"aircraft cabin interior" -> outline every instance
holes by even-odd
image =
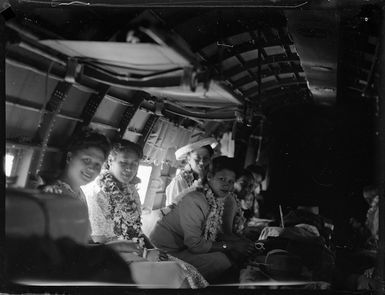
[[[81,1],[59,0],[5,0],[0,6],[1,65],[4,129],[3,165],[5,238],[3,287],[5,292],[81,292],[90,288],[96,292],[132,292],[137,289],[200,289],[203,293],[223,290],[260,292],[331,292],[347,294],[383,294],[385,286],[385,4],[379,0],[331,0],[169,1],[95,0]]]

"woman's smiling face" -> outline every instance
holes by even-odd
[[[225,197],[231,192],[234,190],[234,184],[236,176],[235,172],[227,169],[224,169],[217,172],[213,175],[210,172],[207,178],[210,186],[214,193],[214,194],[217,198],[221,198]]]
[[[192,170],[197,174],[201,176],[205,174],[205,172],[208,168],[210,163],[211,157],[209,152],[206,148],[202,147],[189,153],[187,157],[187,161],[190,165]]]
[[[83,149],[73,153],[68,153],[67,167],[66,169],[68,178],[75,184],[79,186],[85,185],[89,183],[95,179],[99,174],[105,159],[103,151],[101,149],[94,147],[88,147],[90,148]]]
[[[118,153],[114,156],[110,156],[109,166],[110,166],[109,170],[118,181],[128,184],[133,180],[137,173],[140,161],[138,154],[132,151],[123,151]]]

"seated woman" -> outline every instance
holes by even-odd
[[[92,229],[92,235],[94,239],[104,243],[115,240],[131,240],[138,243],[141,247],[149,245],[148,241],[141,231],[141,205],[140,198],[135,186],[137,182],[136,174],[139,166],[139,162],[142,157],[142,152],[141,147],[134,143],[127,141],[123,141],[114,144],[105,166],[106,168],[97,179],[93,194],[88,197],[88,201],[90,208],[90,217]]]
[[[375,281],[379,279],[379,275],[375,268],[378,259],[379,235],[379,201],[380,191],[375,185],[368,185],[363,188],[363,197],[369,206],[366,215],[366,219],[364,223],[359,222],[358,220],[352,217],[349,221],[355,236],[351,239],[353,242],[353,248],[349,251],[341,251],[337,252],[337,257],[342,269],[351,273],[354,273],[357,277],[356,284],[358,289],[374,289],[376,284]]]
[[[208,285],[204,279],[192,266],[182,263],[176,259],[156,250],[148,251],[148,255],[145,254],[148,248],[154,248],[148,238],[142,233],[141,210],[141,204],[138,192],[135,186],[137,182],[137,173],[140,161],[143,156],[142,148],[138,145],[128,141],[123,140],[118,143],[114,144],[107,163],[106,168],[97,179],[97,184],[93,193],[88,199],[90,206],[90,215],[93,239],[103,243],[109,242],[119,246],[121,241],[125,242],[130,241],[138,245],[137,257],[130,255],[126,256],[126,260],[130,261],[137,260],[149,260],[153,261],[166,260],[174,260],[181,264],[184,271],[184,275],[187,279],[191,287],[204,287]],[[141,256],[146,259],[138,257]]]
[[[74,138],[70,145],[69,145],[64,169],[59,177],[51,183],[39,187],[45,192],[49,192],[53,193],[70,195],[80,200],[87,205],[87,200],[81,188],[81,186],[88,184],[98,176],[105,161],[110,151],[111,146],[108,138],[101,134],[86,128]],[[89,232],[91,235],[91,227]]]
[[[379,236],[378,232],[379,230],[379,190],[374,185],[370,185],[363,188],[363,197],[367,203],[369,207],[366,214],[366,219],[364,224],[358,221],[353,217],[350,219],[350,223],[357,236],[358,243],[357,244],[363,248],[375,250],[378,246]]]
[[[177,160],[185,160],[186,164],[172,180],[166,188],[166,206],[171,206],[179,201],[182,197],[181,193],[191,187],[200,186],[205,180],[210,162],[213,154],[213,150],[210,145],[217,142],[214,138],[204,138],[189,144],[177,150],[175,153]],[[169,210],[163,210],[165,214],[169,212]]]
[[[232,263],[226,254],[230,251],[235,251],[239,253],[246,253],[252,245],[248,242],[244,240],[226,241],[216,239],[221,228],[224,200],[232,191],[236,175],[236,164],[234,160],[223,156],[213,159],[212,166],[207,176],[207,185],[188,192],[170,213],[157,223],[150,236],[151,241],[160,249],[165,251],[195,266],[202,275],[210,282],[217,280],[225,271],[231,268]]]
[[[223,233],[225,239],[238,239],[243,233],[246,226],[246,218],[244,217],[244,213],[241,202],[248,198],[252,195],[252,190],[254,187],[254,179],[252,174],[247,170],[243,170],[239,177],[237,179],[234,185],[234,193],[229,196],[225,201],[224,205],[223,220]]]
[[[249,165],[245,168],[252,173],[254,180],[254,186],[251,195],[246,197],[244,201],[241,202],[244,208],[244,215],[249,221],[252,217],[261,218],[262,216],[261,203],[263,203],[263,197],[261,194],[261,184],[265,178],[265,169],[261,166],[254,164]]]

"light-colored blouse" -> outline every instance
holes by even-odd
[[[169,206],[173,204],[176,204],[185,196],[186,192],[189,188],[193,188],[197,187],[201,185],[200,181],[194,177],[193,173],[189,165],[186,165],[172,180],[166,188],[166,206]]]
[[[139,195],[134,184],[123,185],[108,171],[103,173],[99,176],[93,189],[93,195],[88,197],[91,224],[93,237],[103,237],[103,242],[119,239],[126,240],[131,240],[141,242],[137,239],[141,239],[144,244],[141,217],[141,204]]]

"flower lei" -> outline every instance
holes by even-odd
[[[192,170],[190,166],[188,165],[186,165],[186,167],[180,170],[182,171],[180,172],[183,179],[187,182],[189,188],[190,187],[191,187],[196,179],[195,178]]]
[[[203,234],[204,239],[212,241],[215,241],[218,232],[222,223],[222,219],[224,204],[224,198],[219,199],[215,197],[213,192],[209,186],[205,186],[203,191],[205,198],[208,203],[209,207],[209,213],[207,217]]]
[[[233,193],[228,197],[232,197],[235,199],[237,206],[237,211],[234,217],[234,221],[233,226],[236,234],[242,234],[245,226],[246,218],[244,217],[244,213],[242,209],[241,202],[238,198],[235,193]]]
[[[144,246],[144,235],[141,228],[142,227],[141,216],[141,204],[139,196],[135,187],[133,184],[124,185],[119,183],[111,173],[107,171],[100,176],[98,183],[108,202],[107,212],[106,218],[112,220],[114,223],[113,229],[115,235],[119,238],[137,242],[142,246]]]

